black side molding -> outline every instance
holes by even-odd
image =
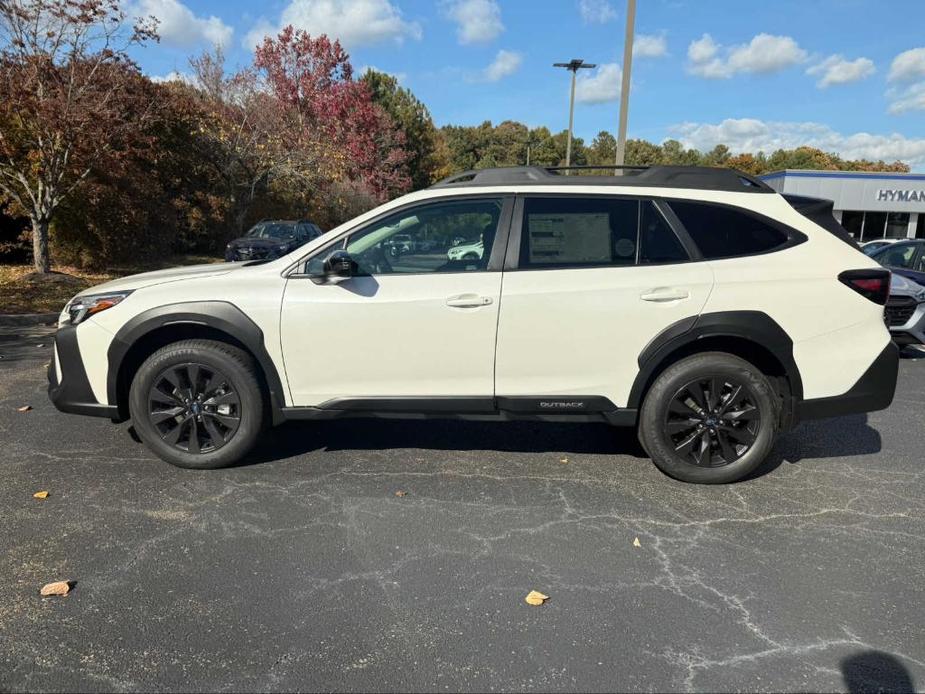
[[[604,396],[588,396],[440,397],[419,397],[341,398],[327,401],[316,407],[286,407],[280,412],[284,420],[322,420],[349,417],[386,418],[443,418],[485,420],[504,419],[523,419],[539,421],[578,422],[605,422],[619,426],[634,426],[638,412],[634,409],[620,409]]]
[[[882,351],[853,387],[844,394],[836,396],[798,401],[796,411],[797,419],[814,419],[841,416],[882,410],[889,407],[894,397],[898,374],[899,356],[899,348],[891,341]]]
[[[638,357],[639,371],[630,392],[628,407],[639,408],[643,397],[649,385],[671,354],[702,339],[724,337],[745,340],[769,352],[782,366],[789,382],[792,398],[802,399],[802,381],[793,356],[793,343],[788,334],[768,315],[759,311],[730,311],[703,314],[683,319],[669,326],[651,340]]]
[[[223,301],[203,301],[170,304],[150,309],[137,315],[122,326],[111,343],[108,352],[107,396],[110,402],[118,403],[119,373],[123,362],[134,345],[147,334],[166,325],[196,325],[207,326],[227,334],[240,342],[254,355],[267,381],[271,409],[274,423],[281,421],[281,412],[285,404],[283,386],[274,363],[264,345],[264,337],[260,328],[242,311],[232,303]]]

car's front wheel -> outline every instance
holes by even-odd
[[[775,442],[779,412],[778,399],[764,374],[749,362],[729,354],[713,352],[690,356],[672,365],[659,375],[646,395],[639,419],[640,441],[656,465],[668,475],[687,482],[711,484],[732,482],[747,476],[765,460]]]
[[[259,437],[264,424],[264,401],[256,368],[252,358],[240,349],[222,342],[193,339],[170,344],[153,353],[139,368],[132,382],[129,397],[130,412],[136,432],[148,447],[163,460],[180,467],[206,469],[223,467],[239,461],[249,452]]]

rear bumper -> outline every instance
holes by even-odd
[[[843,394],[836,396],[800,401],[796,407],[796,420],[827,418],[876,411],[888,408],[893,399],[897,381],[899,358],[899,348],[891,342],[882,351],[853,387]]]
[[[88,380],[80,354],[77,338],[77,326],[61,326],[55,337],[55,348],[53,357],[48,369],[49,386],[48,391],[51,401],[58,410],[69,413],[110,418],[115,421],[119,420],[118,407],[101,404],[96,400]],[[58,368],[62,374],[60,383],[57,376]]]

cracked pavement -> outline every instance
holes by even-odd
[[[129,437],[126,425],[56,413],[45,394],[50,328],[0,329],[0,637],[0,691],[382,690],[909,691],[925,687],[925,466],[925,359],[904,358],[896,400],[889,411],[804,424],[782,438],[760,476],[721,488],[685,485],[663,476],[642,454],[631,433],[598,425],[362,420],[291,424],[272,431],[249,466],[206,472],[179,470],[159,461]],[[60,578],[77,581],[70,596],[40,599],[40,585]],[[530,608],[522,599],[533,588],[552,597],[544,606]],[[43,502],[31,497],[41,488],[51,493]]]

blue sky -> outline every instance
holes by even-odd
[[[671,136],[703,149],[723,141],[736,151],[812,144],[851,157],[902,159],[925,171],[925,0],[637,0],[637,55],[633,61],[629,135],[659,142]],[[580,57],[601,67],[583,72],[575,118],[576,134],[589,140],[601,129],[616,131],[626,0],[272,0],[259,4],[238,0],[134,0],[133,11],[159,17],[161,41],[134,54],[146,73],[159,77],[188,71],[187,57],[218,41],[224,44],[230,67],[249,63],[255,40],[289,22],[312,33],[341,37],[356,68],[371,66],[396,75],[428,106],[437,124],[465,124],[512,119],[557,130],[567,126],[568,74],[551,63]]]

